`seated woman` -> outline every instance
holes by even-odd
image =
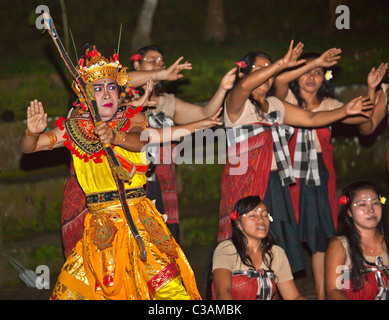
[[[389,238],[382,219],[382,204],[386,201],[380,195],[376,185],[370,182],[358,181],[345,188],[340,199],[340,204],[344,207],[340,217],[343,227],[343,232],[338,236],[332,239],[326,252],[325,275],[326,294],[328,300],[385,300],[389,299],[387,291],[389,272],[388,242]]]
[[[272,219],[265,205],[258,196],[248,196],[238,201],[235,205],[234,210],[230,215],[232,227],[232,237],[219,243],[213,255],[212,269],[213,275],[212,292],[212,298],[219,300],[269,300],[275,297],[276,290],[278,289],[284,300],[305,299],[300,294],[294,282],[288,260],[283,249],[275,244],[275,237],[273,232],[269,230],[269,224]]]

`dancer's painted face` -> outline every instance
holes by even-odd
[[[109,120],[114,116],[118,109],[119,101],[119,93],[118,86],[116,81],[110,78],[103,78],[93,82],[92,85],[99,112],[103,121]]]

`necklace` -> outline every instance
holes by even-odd
[[[382,247],[382,243],[378,243],[374,242],[372,246],[367,246],[369,245],[361,243],[364,249],[364,250],[367,254],[372,256],[380,254],[383,249]],[[381,251],[377,253],[380,249]]]

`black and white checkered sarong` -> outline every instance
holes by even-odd
[[[294,128],[287,125],[276,123],[280,117],[280,111],[273,111],[266,116],[266,120],[272,125],[258,124],[249,124],[231,128],[227,128],[227,141],[228,147],[241,142],[254,136],[264,131],[271,130],[273,142],[273,151],[274,153],[278,171],[282,185],[288,185],[296,182],[293,173],[290,156],[288,148],[288,141],[294,132]]]
[[[257,293],[256,300],[271,300],[275,289],[271,280],[274,280],[276,277],[273,271],[267,270],[265,270],[261,268],[261,269],[257,270],[249,269],[250,270],[240,271],[233,271],[232,276],[239,275],[245,275],[249,278],[257,278],[258,280],[258,284],[260,289],[260,291],[258,295]]]
[[[294,168],[294,176],[297,178],[306,178],[306,185],[316,186],[320,186],[320,180],[317,154],[315,144],[314,131],[311,129],[299,128],[297,132],[296,143],[293,168]]]

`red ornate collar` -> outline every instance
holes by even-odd
[[[72,118],[65,120],[65,118],[61,117],[54,123],[62,130],[66,127],[66,131],[63,136],[66,140],[63,144],[75,155],[86,162],[92,160],[96,163],[101,163],[102,161],[101,157],[106,155],[99,140],[93,133],[94,125],[90,114],[86,112]],[[114,130],[127,132],[131,122],[130,117],[131,119],[135,114],[143,109],[140,108],[133,110],[130,106],[126,111],[116,113],[116,114],[111,120],[106,123]]]

